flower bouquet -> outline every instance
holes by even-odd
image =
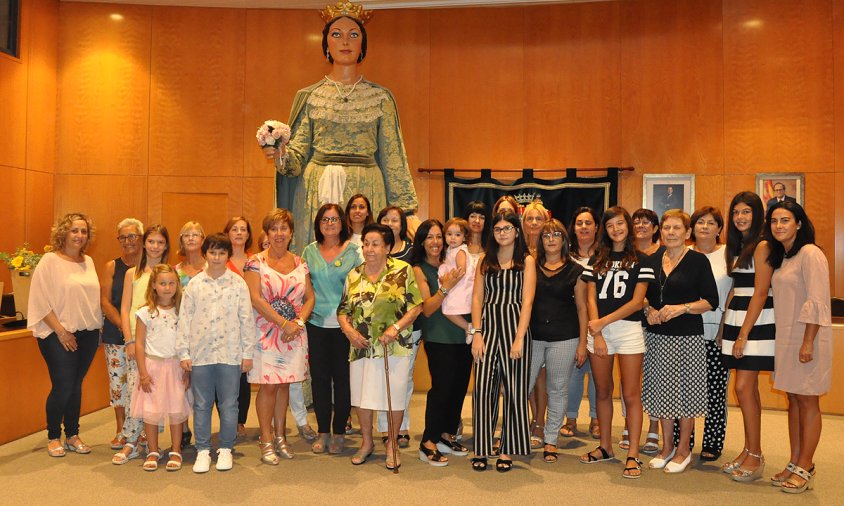
[[[37,266],[43,255],[42,253],[36,253],[30,249],[28,243],[24,243],[24,245],[17,248],[12,254],[0,252],[0,259],[6,264],[10,271],[31,271]],[[53,249],[48,245],[43,248],[44,253],[50,252]]]
[[[291,129],[287,124],[274,120],[267,120],[257,129],[256,138],[261,148],[276,148],[287,143],[290,139],[291,133]]]

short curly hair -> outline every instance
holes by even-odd
[[[95,236],[95,228],[90,217],[81,213],[72,212],[65,215],[56,222],[51,229],[50,243],[54,251],[63,251],[65,246],[66,237],[70,230],[74,221],[80,220],[85,221],[88,231],[88,240],[82,247],[80,252],[84,254],[91,243]]]

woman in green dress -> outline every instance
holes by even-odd
[[[369,198],[374,210],[394,205],[411,215],[419,206],[406,156],[394,97],[388,90],[363,78],[358,66],[366,56],[367,38],[363,25],[368,14],[360,8],[339,11],[328,9],[322,13],[327,22],[323,31],[323,50],[326,58],[332,65],[332,71],[317,83],[299,91],[294,101],[290,118],[291,140],[277,150],[270,147],[264,148],[265,155],[274,161],[278,173],[276,190],[279,207],[294,210],[304,226],[297,227],[293,247],[297,252],[314,240],[313,217],[320,206],[326,203],[345,203],[353,195],[364,192]]]

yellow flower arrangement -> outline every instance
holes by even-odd
[[[10,270],[17,271],[31,271],[37,266],[43,255],[42,253],[36,253],[30,249],[27,242],[23,246],[19,247],[12,253],[0,252],[0,258],[7,266]],[[45,246],[43,250],[45,254],[53,249],[49,246]]]

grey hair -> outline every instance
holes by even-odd
[[[144,235],[144,227],[141,221],[137,219],[133,218],[125,218],[118,223],[117,228],[118,234],[121,229],[130,226],[134,226],[137,230],[139,235]]]

